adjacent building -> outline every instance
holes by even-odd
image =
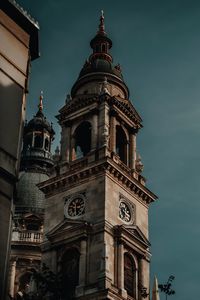
[[[21,140],[24,123],[26,104],[26,94],[28,90],[28,85],[30,62],[39,57],[38,42],[38,32],[39,28],[38,23],[31,18],[21,7],[17,5],[15,1],[1,0],[0,4],[0,92],[1,97],[0,104],[0,235],[1,239],[0,254],[0,299],[5,299],[7,275],[10,246],[11,221],[13,209],[13,196],[15,192],[15,185],[18,178],[19,161],[21,149]]]
[[[18,291],[23,292],[30,280],[33,270],[39,270],[41,259],[41,243],[43,239],[43,233],[45,198],[43,193],[38,189],[37,184],[48,179],[52,168],[54,164],[51,152],[51,146],[54,135],[54,131],[51,124],[47,120],[43,112],[42,93],[41,95],[37,113],[29,122],[25,124],[23,139],[23,148],[21,156],[21,160],[19,178],[16,189],[15,209],[13,221],[14,221],[11,243],[10,271],[9,274],[9,296],[14,297]]]

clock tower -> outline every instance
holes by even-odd
[[[149,281],[150,245],[148,235],[148,213],[149,205],[156,200],[156,196],[145,186],[145,179],[142,175],[143,165],[136,149],[136,137],[142,125],[142,120],[129,98],[129,91],[123,79],[120,65],[114,65],[110,50],[112,42],[105,32],[103,13],[100,18],[99,28],[96,35],[90,42],[92,53],[86,61],[66,100],[65,106],[61,108],[57,117],[61,128],[61,149],[60,156],[53,177],[38,186],[46,195],[45,223],[44,228],[46,237],[43,243],[43,260],[52,271],[60,275],[61,289],[61,299],[78,299],[82,300],[107,299],[119,300],[126,299],[134,300],[149,299]]]

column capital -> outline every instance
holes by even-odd
[[[111,106],[110,112],[109,112],[111,117],[117,117],[118,115],[117,111],[113,108]]]
[[[133,134],[134,135],[138,133],[139,128],[134,128],[133,126],[130,130],[130,134]]]
[[[71,121],[73,120],[69,120],[64,122],[65,127],[71,127],[73,122]]]

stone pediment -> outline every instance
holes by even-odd
[[[115,97],[110,98],[110,102],[115,105],[121,110],[128,116],[132,119],[137,123],[138,123],[139,127],[142,127],[142,123],[141,125],[142,120],[140,116],[130,101],[131,100],[124,99],[118,96],[113,96]]]
[[[116,226],[116,233],[119,238],[123,238],[124,237],[128,239],[133,239],[137,241],[141,244],[146,248],[147,248],[150,246],[150,242],[149,241],[145,236],[137,225],[119,225],[121,226]]]
[[[27,213],[23,215],[23,217],[25,220],[40,221],[43,219],[39,216],[35,214],[31,213]]]
[[[47,238],[50,240],[57,236],[66,235],[71,236],[71,233],[77,231],[79,231],[79,233],[81,229],[82,233],[84,230],[88,228],[89,224],[87,222],[78,220],[74,220],[68,219],[67,218],[58,224],[46,234]]]

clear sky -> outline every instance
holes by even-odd
[[[200,261],[200,150],[200,2],[193,0],[126,0],[122,1],[112,0],[93,1],[89,0],[31,0],[17,0],[40,22],[40,45],[41,57],[32,63],[30,86],[27,114],[28,120],[35,113],[40,90],[44,90],[44,111],[49,120],[53,122],[56,130],[57,137],[54,143],[54,148],[60,141],[59,128],[54,117],[64,104],[66,96],[75,81],[84,62],[91,52],[89,45],[90,39],[95,35],[99,21],[99,15],[102,8],[105,12],[106,31],[113,42],[112,53],[115,63],[120,63],[122,67],[124,78],[130,90],[130,98],[143,119],[144,128],[140,132],[138,136],[138,149],[145,167],[143,175],[147,178],[147,186],[159,196],[159,201],[150,207],[150,236],[152,256],[151,273],[156,274],[160,283],[164,283],[172,273],[176,278],[174,284],[176,295],[170,298],[174,300],[199,299]],[[165,298],[162,294],[161,300]]]

